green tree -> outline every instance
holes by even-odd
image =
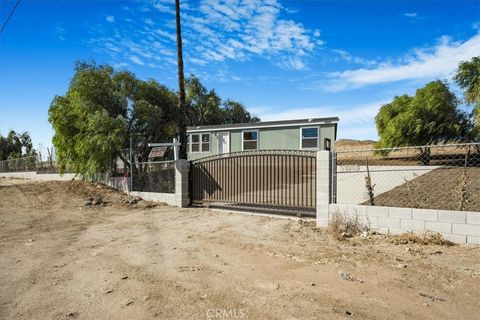
[[[215,124],[222,124],[224,116],[221,107],[221,100],[214,90],[208,90],[200,81],[196,76],[193,75],[186,79],[186,97],[188,113],[188,125],[193,126]]]
[[[18,158],[28,156],[32,156],[36,155],[36,151],[33,147],[32,141],[30,136],[28,132],[18,133],[13,130],[10,130],[6,137],[0,136],[0,160],[5,160],[11,158]]]
[[[177,136],[178,110],[177,104],[178,100],[177,95],[166,87],[153,80],[147,81],[139,81],[133,98],[131,115],[130,119],[131,123],[129,130],[129,136],[132,131],[133,143],[135,150],[135,155],[142,161],[147,161],[150,150],[147,143],[154,142],[171,142],[173,138]]]
[[[465,129],[464,126],[464,115],[457,109],[458,105],[458,101],[455,96],[449,89],[447,83],[440,81],[434,81],[429,83],[424,87],[417,90],[415,96],[411,97],[407,95],[398,96],[390,103],[383,105],[375,118],[378,133],[380,137],[377,147],[384,148],[407,146],[427,146],[421,150],[424,156],[428,156],[430,151],[429,145],[443,142],[459,140],[463,137]]]
[[[223,119],[223,123],[225,124],[242,123],[259,122],[260,120],[258,117],[251,115],[241,103],[231,100],[226,100],[223,105],[223,112],[224,114]]]
[[[464,92],[464,99],[466,103],[473,106],[473,110],[471,115],[474,125],[473,136],[477,136],[477,138],[480,138],[480,56],[472,57],[471,61],[465,61],[460,63],[455,75],[454,79],[459,86]]]
[[[190,126],[211,125],[225,124],[242,123],[257,122],[261,120],[258,117],[251,115],[241,103],[228,99],[222,102],[222,100],[217,94],[215,90],[208,90],[200,81],[196,76],[192,75],[186,79],[186,94],[188,109],[188,123]]]
[[[101,66],[81,62],[76,64],[75,74],[65,95],[54,98],[49,110],[49,119],[54,129],[53,143],[56,149],[57,161],[61,173],[69,168],[85,176],[92,176],[98,173],[106,172],[114,168],[114,162],[119,156],[124,162],[125,166],[129,166],[128,159],[120,150],[128,148],[129,138],[134,137],[134,148],[141,150],[135,154],[140,161],[146,160],[148,142],[154,142],[163,141],[176,135],[177,112],[174,112],[177,101],[176,95],[165,87],[152,80],[144,81],[136,79],[134,75],[128,72],[115,72],[111,66]]]

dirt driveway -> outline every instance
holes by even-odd
[[[309,319],[477,319],[480,311],[480,247],[469,246],[395,245],[385,237],[355,238],[340,242],[313,228],[311,222],[256,216],[195,208],[181,209],[165,206],[155,206],[143,201],[135,205],[122,204],[127,196],[104,187],[75,181],[61,182],[26,182],[0,179],[0,319]],[[85,207],[84,202],[88,196],[102,196],[106,206]]]

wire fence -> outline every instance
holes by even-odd
[[[125,149],[120,151],[118,156],[112,162],[110,170],[105,173],[108,177],[131,177],[132,181],[132,191],[168,193],[175,193],[175,163],[173,160],[165,161],[160,161],[140,162],[135,160],[135,154],[131,154],[129,149]],[[59,173],[56,161],[52,160],[42,160],[40,156],[34,155],[0,161],[0,172],[4,173],[25,172],[36,172],[36,174]],[[129,161],[133,161],[132,167]],[[67,170],[68,174],[73,170]]]
[[[135,191],[165,193],[175,193],[175,161],[170,161],[140,162],[134,163],[134,171],[132,179],[133,184],[131,189]]]
[[[8,173],[9,172],[36,172],[37,174],[48,173],[58,173],[57,169],[56,162],[51,160],[43,161],[40,157],[35,155],[36,156],[29,156],[18,158],[11,159],[0,161],[0,172]]]
[[[453,144],[398,148],[372,149],[343,151],[335,152],[336,170],[333,178],[337,185],[334,201],[340,204],[357,204],[381,206],[470,211],[480,211],[480,143],[470,143],[468,144]]]

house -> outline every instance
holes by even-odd
[[[220,125],[211,125],[191,127],[187,127],[188,143],[188,156],[189,160],[193,160],[214,155],[243,151],[260,150],[333,150],[337,132],[337,126],[339,119],[336,117],[320,118],[294,120],[270,121],[251,123],[243,123]]]

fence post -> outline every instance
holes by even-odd
[[[187,207],[190,201],[189,198],[189,189],[188,184],[189,176],[188,178],[189,172],[189,164],[188,160],[184,159],[180,159],[175,162],[175,198],[176,206],[181,207]]]
[[[316,223],[317,227],[327,227],[329,220],[329,205],[332,201],[332,192],[333,188],[332,169],[333,166],[332,161],[332,151],[323,150],[321,151],[317,151],[316,160],[317,173],[316,174],[317,179],[316,184]]]

